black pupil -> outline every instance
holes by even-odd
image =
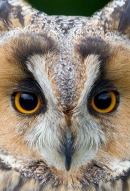
[[[25,110],[30,111],[36,108],[38,101],[38,99],[36,95],[32,93],[22,93],[20,97],[20,100],[19,100],[21,107]]]
[[[101,110],[106,109],[111,105],[111,96],[109,92],[105,92],[105,91],[95,96],[94,101],[95,104],[98,109],[103,109]]]

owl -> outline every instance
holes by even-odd
[[[0,191],[130,191],[130,39],[130,0],[115,0],[91,17],[71,16],[50,16],[35,9],[25,2],[21,0],[0,0]]]

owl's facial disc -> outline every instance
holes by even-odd
[[[19,64],[25,75],[24,77],[18,80],[18,87],[13,88],[12,100],[14,101],[13,106],[21,120],[25,120],[25,127],[26,131],[25,136],[25,140],[30,149],[33,148],[33,150],[39,153],[40,157],[46,161],[48,165],[53,166],[59,170],[63,169],[64,170],[71,171],[80,167],[88,163],[95,158],[97,151],[101,144],[105,142],[103,126],[97,119],[98,114],[103,117],[103,114],[111,113],[115,109],[116,99],[115,90],[108,80],[105,81],[102,77],[101,71],[104,71],[104,66],[106,61],[109,56],[109,46],[105,41],[94,38],[87,38],[82,41],[81,39],[81,44],[77,49],[77,44],[73,47],[69,48],[71,52],[77,51],[77,64],[73,58],[70,62],[71,55],[64,51],[64,46],[69,46],[66,43],[59,48],[54,41],[54,39],[49,38],[44,35],[26,35],[26,43],[24,39],[24,34],[21,34],[18,38],[11,40],[17,47],[17,51],[13,52],[15,62]],[[105,108],[96,103],[104,94],[109,100],[105,107]],[[26,104],[26,98],[29,102],[30,99],[34,101],[34,106],[31,107]],[[82,81],[83,85],[82,90],[78,80]],[[79,71],[74,67],[75,63],[79,67]],[[32,120],[32,125],[29,126],[27,122]],[[72,76],[75,76],[76,80],[72,80]],[[82,72],[84,72],[84,76],[81,76]],[[103,50],[103,56],[102,53],[102,48]],[[77,89],[77,94],[75,89]]]
[[[37,55],[34,50],[34,55],[21,55],[22,60],[24,63],[25,68],[24,69],[29,77],[20,84],[20,86],[14,94],[13,93],[14,98],[15,108],[18,112],[23,114],[26,109],[23,103],[24,108],[21,109],[21,105],[16,103],[21,103],[21,96],[27,96],[35,97],[37,101],[35,108],[31,108],[31,110],[25,112],[25,117],[37,116],[35,118],[34,128],[30,129],[29,134],[26,139],[29,145],[37,150],[41,156],[46,160],[48,165],[52,165],[58,169],[65,169],[68,171],[81,166],[90,161],[95,157],[96,153],[101,141],[104,141],[104,136],[99,124],[92,120],[89,114],[89,108],[86,106],[94,105],[95,99],[93,104],[90,105],[93,92],[91,94],[91,88],[95,93],[98,91],[93,87],[99,75],[100,61],[97,55],[88,55],[88,51],[85,46],[84,49],[79,51],[84,52],[84,63],[81,64],[86,66],[85,70],[88,75],[85,82],[84,89],[81,94],[81,100],[79,99],[76,107],[72,106],[72,99],[75,95],[74,88],[80,88],[79,85],[74,83],[74,87],[70,89],[70,84],[66,89],[66,83],[68,83],[68,79],[69,77],[71,82],[71,72],[66,79],[65,73],[61,73],[61,77],[55,76],[53,65],[52,68],[52,75],[54,76],[53,81],[48,81],[50,80],[47,72],[48,70],[47,68],[51,61],[51,53],[46,54],[46,52],[41,52],[43,51],[42,47],[37,47]],[[52,85],[55,80],[59,81],[56,88],[57,90],[56,95],[55,94]],[[28,38],[28,44],[30,43],[31,49],[32,52],[32,40],[34,40],[33,36]],[[50,45],[46,38],[46,44],[42,46],[48,47],[49,51],[51,50],[51,43]],[[94,45],[103,42],[96,39],[91,39],[91,42],[94,41]],[[61,65],[63,64],[56,59],[56,65]],[[100,88],[101,92],[108,89]],[[16,52],[16,59],[20,53]],[[28,46],[28,50],[25,51],[30,52],[30,47]],[[73,63],[70,63],[70,67],[72,68]],[[65,70],[68,70],[72,72],[69,67]],[[85,43],[90,43],[90,39]],[[68,118],[72,122],[68,123]],[[96,61],[96,65],[92,64]],[[89,102],[87,102],[88,96],[89,98]],[[80,73],[78,74],[77,79],[80,75]],[[109,111],[113,110],[114,106]],[[83,110],[79,111],[81,107]],[[105,43],[104,47],[107,47]],[[52,118],[50,121],[50,115]],[[95,130],[96,134],[93,134]],[[64,72],[64,67],[62,69]],[[31,79],[33,79],[32,84]],[[58,103],[59,107],[57,109]],[[111,90],[111,87],[108,88]],[[92,47],[92,49],[96,47]],[[52,42],[54,41],[50,40]],[[26,43],[25,46],[26,49]],[[54,54],[56,53],[52,52]]]

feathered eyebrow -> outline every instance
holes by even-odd
[[[90,37],[82,40],[80,45],[77,48],[80,55],[81,55],[83,59],[85,59],[90,55],[96,55],[98,56],[99,66],[99,73],[97,77],[97,79],[93,87],[98,85],[97,84],[97,83],[102,84],[102,80],[104,83],[106,72],[106,67],[108,62],[112,55],[111,49],[109,43],[105,41],[104,40],[99,38],[94,38]],[[108,83],[107,81],[107,85],[108,87]]]
[[[56,44],[54,40],[49,37],[46,36],[42,34],[31,34],[33,35],[28,34],[24,35],[23,33],[16,38],[12,40],[11,41],[12,46],[13,44],[12,51],[12,55],[16,61],[20,62],[18,63],[26,64],[26,62],[30,56],[31,56],[35,55],[33,54],[42,55],[53,52],[55,53],[58,52],[57,44]]]
[[[106,62],[107,58],[110,57],[110,49],[109,44],[104,41],[103,39],[89,37],[87,38],[82,40],[80,45],[77,46],[77,49],[80,55],[84,58],[88,57],[87,56],[92,54],[97,55],[99,56],[99,60],[102,62]]]
[[[46,54],[50,54],[48,53],[55,55],[58,53],[58,47],[56,42],[51,38],[43,34],[24,34],[22,33],[18,35],[8,39],[4,44],[5,45],[0,45],[0,49],[1,57],[3,57],[4,62],[7,63],[11,64],[10,68],[11,67],[13,71],[13,67],[14,69],[14,73],[18,73],[17,74],[21,71],[16,69],[17,67],[21,69],[22,72],[23,70],[24,75],[22,75],[26,78],[31,77],[29,78],[35,79],[32,73],[28,70],[27,63],[28,59],[34,55],[44,56]],[[18,79],[20,76],[20,74],[19,75]]]

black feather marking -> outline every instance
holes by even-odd
[[[12,6],[7,2],[9,1],[3,1],[0,6],[0,19],[4,21],[2,22],[5,22],[9,25],[11,22],[10,15],[13,15],[13,17],[18,19],[21,25],[24,26],[24,19],[21,13],[22,11],[21,7],[19,6]]]
[[[30,56],[32,56],[36,54],[38,55],[42,55],[46,54],[50,52],[55,52],[57,51],[57,47],[54,41],[50,38],[45,35],[41,34],[31,34],[33,35],[28,34],[24,35],[25,34],[20,34],[19,37],[13,40],[12,43],[13,44],[11,48],[12,48],[12,53],[15,59],[19,62],[25,65],[26,65],[26,62]]]
[[[104,41],[103,39],[97,38],[88,37],[88,38],[82,40],[81,44],[77,46],[77,49],[79,53],[80,53],[83,58],[85,58],[90,55],[92,54],[97,55],[99,56],[99,60],[104,63],[105,61],[106,63],[107,58],[110,57],[109,44]]]
[[[9,16],[11,8],[11,5],[7,2],[9,1],[5,1],[1,3],[3,4],[0,5],[0,19],[3,20],[8,24],[9,20]]]
[[[130,1],[128,0],[127,0],[124,7],[123,11],[122,11],[119,24],[118,29],[120,32],[124,32],[130,25]],[[121,11],[120,9],[119,11]]]
[[[17,185],[13,190],[14,191],[18,191],[25,183],[25,182],[29,179],[23,176],[20,176],[20,177],[19,181]]]

